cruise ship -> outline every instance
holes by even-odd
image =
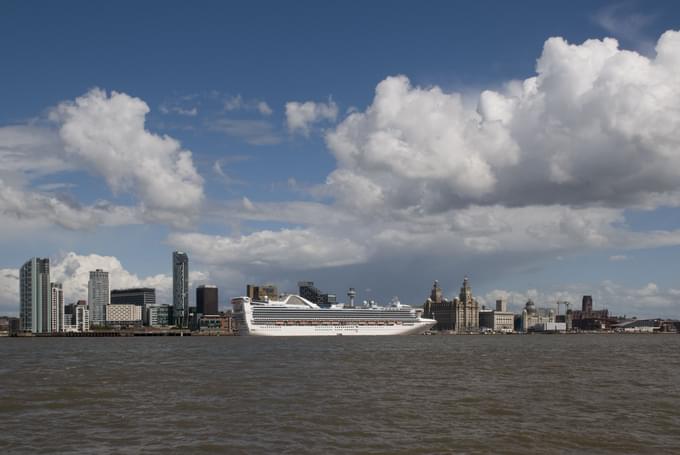
[[[239,333],[244,335],[265,336],[322,336],[345,335],[398,335],[419,334],[428,330],[436,324],[435,319],[426,319],[421,316],[422,311],[400,304],[396,299],[390,306],[382,307],[374,305],[366,305],[357,308],[335,305],[329,308],[323,308],[298,295],[287,295],[282,300],[254,301],[248,297],[238,297],[231,300],[234,316],[239,324]]]

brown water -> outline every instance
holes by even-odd
[[[280,338],[197,337],[173,338],[84,338],[0,339],[0,453],[405,453],[680,453],[680,335],[596,335],[566,336],[536,335],[532,336],[484,336]]]

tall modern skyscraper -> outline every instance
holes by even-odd
[[[219,313],[218,308],[218,290],[217,286],[211,285],[201,285],[196,288],[196,312],[200,314],[209,315],[215,315]]]
[[[60,332],[64,330],[64,298],[62,284],[60,283],[51,283],[50,286],[50,332]]]
[[[106,305],[110,304],[109,279],[109,273],[97,268],[95,271],[90,271],[90,275],[88,285],[88,302],[90,314],[90,321],[91,325],[104,325],[106,321]]]
[[[173,254],[173,309],[175,324],[181,327],[186,327],[188,323],[189,301],[189,270],[188,257],[186,253],[175,251]]]
[[[49,258],[32,258],[21,267],[20,274],[20,330],[36,333],[44,333],[49,331],[51,326],[50,297],[50,281]]]

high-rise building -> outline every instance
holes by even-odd
[[[247,284],[246,289],[246,296],[250,298],[255,301],[273,300],[277,300],[279,297],[278,290],[275,285],[267,284],[263,285]]]
[[[20,270],[20,330],[28,332],[39,333],[45,333],[49,331],[51,327],[51,315],[50,306],[51,302],[50,289],[50,271],[48,258],[32,258],[23,265]]]
[[[50,306],[50,332],[60,332],[64,331],[64,298],[62,284],[60,283],[50,283],[50,290],[51,297]]]
[[[88,285],[88,302],[90,315],[90,325],[105,325],[106,321],[106,306],[110,304],[109,279],[109,273],[97,268],[95,271],[90,271],[90,275]]]
[[[189,311],[189,271],[188,256],[186,253],[175,251],[173,254],[173,313],[176,325],[187,328]]]
[[[299,295],[313,303],[323,307],[327,307],[337,303],[337,298],[335,294],[328,293],[324,293],[314,286],[314,283],[310,281],[298,281]]]
[[[172,307],[169,306],[171,305],[161,304],[148,305],[150,306],[145,307],[145,324],[151,327],[163,327],[171,325],[172,313]]]
[[[507,312],[507,301],[502,299],[498,299],[497,301],[496,299],[496,311],[501,312]]]
[[[155,288],[130,288],[128,289],[111,290],[111,297],[110,304],[130,304],[139,306],[143,308],[149,305],[154,305],[156,302]]]
[[[218,307],[218,290],[217,286],[211,285],[201,285],[196,288],[196,311],[198,314],[209,315],[215,315],[219,314]]]
[[[80,299],[76,304],[74,310],[75,311],[74,316],[73,323],[75,327],[78,332],[85,332],[89,331],[90,327],[90,313],[87,306],[86,302]]]
[[[593,301],[592,296],[588,295],[584,295],[582,299],[582,312],[586,314],[592,313],[593,309]]]

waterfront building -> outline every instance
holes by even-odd
[[[530,298],[525,305],[521,315],[521,330],[525,332],[532,331],[539,331],[550,330],[545,327],[552,327],[556,322],[555,317],[555,313],[553,309],[537,308],[534,302]],[[566,324],[564,326],[566,330]]]
[[[496,300],[496,308],[494,312],[494,316],[493,331],[498,332],[511,333],[514,329],[514,313],[507,311],[507,305],[506,301],[502,300]]]
[[[50,332],[60,332],[64,331],[65,322],[64,319],[64,297],[62,283],[50,283]]]
[[[494,321],[494,310],[487,308],[484,305],[479,311],[479,326],[480,330],[488,330],[493,331]]]
[[[500,300],[496,300],[496,309],[489,309],[484,307],[479,310],[479,325],[480,329],[485,329],[500,333],[511,333],[514,329],[514,313],[507,311],[507,307],[504,301]]]
[[[162,304],[147,305],[144,310],[145,314],[144,319],[145,324],[151,327],[165,327],[172,324],[172,308],[170,305]]]
[[[64,325],[68,325],[73,324],[73,320],[75,312],[75,308],[76,304],[74,301],[73,303],[65,304],[64,307],[64,313],[63,317]]]
[[[199,318],[197,328],[201,333],[210,333],[224,335],[233,334],[235,330],[235,324],[231,313],[218,313],[220,314],[204,315]]]
[[[88,332],[90,329],[90,313],[86,301],[80,299],[74,307],[74,317],[73,324],[78,332]]]
[[[189,270],[188,255],[183,252],[175,251],[172,258],[173,264],[173,314],[176,325],[180,327],[186,327],[188,323],[189,309]]]
[[[457,303],[456,327],[455,331],[459,333],[466,332],[473,332],[479,330],[479,305],[476,299],[473,298],[471,289],[468,278],[465,277],[460,291]]]
[[[443,296],[442,291],[437,280],[435,280],[431,292],[430,296],[426,301],[423,307],[424,312],[423,314],[425,318],[429,318],[437,320],[437,324],[433,328],[434,330],[443,331],[452,331],[455,329],[456,311],[455,302],[446,300]]]
[[[154,288],[130,288],[126,289],[119,289],[111,290],[111,295],[110,304],[127,304],[136,305],[144,308],[149,305],[154,305],[156,302],[156,294]]]
[[[430,296],[424,304],[424,317],[437,320],[436,330],[453,331],[458,333],[475,332],[479,330],[480,326],[480,317],[479,304],[472,294],[472,290],[467,277],[465,277],[458,297],[450,301],[444,298],[440,287],[438,281],[435,281]]]
[[[5,336],[17,336],[20,330],[20,318],[3,316],[0,319],[0,337]]]
[[[218,290],[217,286],[211,285],[201,285],[196,288],[196,313],[207,315],[215,315],[219,313],[218,308]]]
[[[104,325],[106,322],[106,306],[110,304],[109,274],[101,269],[97,269],[94,271],[90,271],[88,285],[88,299],[90,314],[90,322],[92,326]]]
[[[74,322],[75,318],[75,304],[69,304],[65,306],[65,311],[63,315],[63,332],[76,332],[78,331],[77,327]],[[73,309],[69,308],[69,307],[73,306]]]
[[[572,329],[591,331],[610,329],[612,325],[613,325],[621,321],[617,318],[610,315],[608,309],[597,310],[593,310],[593,301],[592,296],[584,295],[582,301],[582,307],[581,311],[576,310],[576,311],[567,312],[567,316],[570,320]]]
[[[9,330],[9,336],[16,336],[20,333],[21,329],[20,319],[18,318],[9,318],[8,326]]]
[[[254,301],[277,300],[279,297],[278,289],[275,285],[267,284],[263,285],[247,284],[246,289],[246,295]]]
[[[330,293],[324,293],[316,287],[312,281],[298,281],[299,295],[311,302],[323,307],[329,307],[337,303],[337,295]]]
[[[50,331],[51,327],[51,312],[50,307],[51,303],[50,284],[50,267],[48,258],[32,258],[23,265],[20,270],[19,290],[20,298],[20,330],[25,332],[40,333],[46,333]]]
[[[142,326],[142,307],[137,305],[125,304],[110,304],[106,306],[106,324],[112,326]]]

